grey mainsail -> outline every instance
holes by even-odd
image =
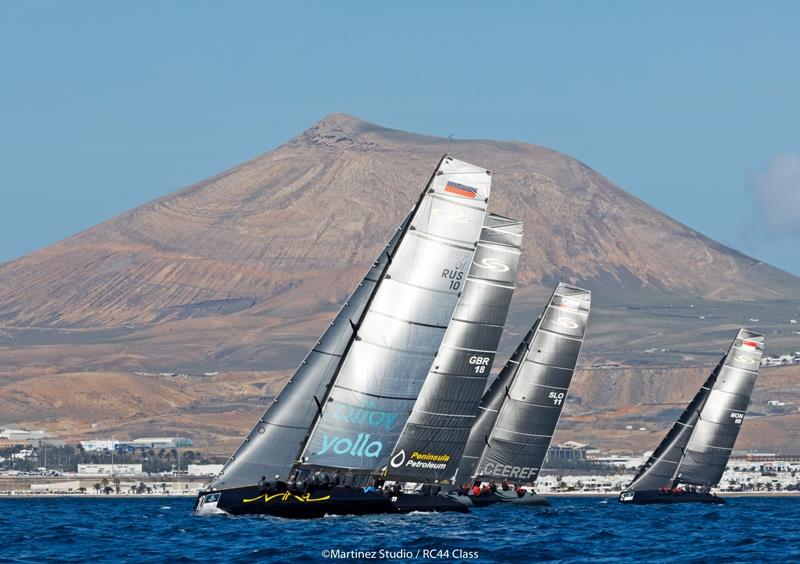
[[[506,376],[508,382],[492,387],[493,396],[483,402],[485,411],[496,410],[496,419],[485,439],[472,478],[509,478],[520,484],[531,484],[535,482],[548,449],[565,401],[584,338],[591,304],[591,293],[587,290],[561,283],[556,288],[546,308],[529,335],[521,360]],[[477,428],[472,432],[479,434],[482,430]],[[478,435],[472,442],[480,440]]]
[[[484,222],[491,183],[490,171],[446,156],[441,162],[399,242],[388,267],[356,328],[356,335],[338,369],[301,454],[303,467],[321,467],[372,471],[386,463],[389,451],[396,441],[435,357],[464,286]]]
[[[433,364],[390,458],[386,476],[390,478],[416,481],[449,479],[454,475],[478,410],[478,405],[493,363],[506,319],[515,283],[522,239],[522,222],[489,213],[486,219],[464,289]]]
[[[664,487],[671,487],[680,483],[713,487],[718,483],[725,469],[747,409],[758,372],[764,345],[764,336],[741,328],[730,348],[672,428],[637,474],[628,489],[636,491],[654,490]]]
[[[538,318],[506,363],[498,375],[481,398],[477,416],[472,425],[456,476],[457,481],[468,480],[474,476],[476,467],[498,415],[504,399],[506,390],[522,362],[527,351],[527,347],[538,326],[540,318]]]
[[[317,413],[317,402],[321,401],[353,333],[352,323],[359,318],[389,263],[389,259],[409,219],[410,214],[400,226],[382,253],[342,307],[337,315],[281,391],[210,486],[217,489],[256,484],[262,476],[287,478]]]

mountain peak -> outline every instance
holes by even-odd
[[[385,129],[350,115],[336,112],[328,114],[290,142],[291,145],[325,147],[340,150],[371,151],[381,151],[383,148],[376,138],[368,135]]]

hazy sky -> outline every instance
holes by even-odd
[[[223,170],[279,145],[328,113],[340,110],[389,127],[445,136],[529,141],[572,154],[653,206],[713,238],[799,275],[800,269],[800,2],[367,2],[170,2],[1,2],[0,11],[0,261],[9,260],[91,226],[118,213]]]

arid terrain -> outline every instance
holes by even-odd
[[[494,170],[491,210],[525,221],[525,241],[517,290],[501,350],[506,354],[534,319],[557,279],[584,285],[593,291],[593,314],[560,440],[572,439],[618,450],[651,448],[690,397],[741,325],[766,333],[769,352],[800,351],[800,326],[788,322],[800,316],[800,279],[728,248],[656,211],[582,163],[547,148],[516,142],[447,140],[388,129],[334,113],[279,148],[207,180],[134,209],[24,257],[0,265],[0,424],[45,427],[66,438],[180,433],[223,452],[239,440],[316,339],[412,205],[443,151]],[[800,367],[765,369],[747,422],[739,446],[800,452]],[[781,414],[766,408],[770,399],[796,402]]]

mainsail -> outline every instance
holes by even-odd
[[[447,480],[454,475],[477,413],[477,408],[493,363],[506,319],[515,283],[522,239],[522,222],[489,213],[482,229],[481,236],[463,291],[438,353],[390,458],[386,476],[390,478],[419,481],[426,480]]]
[[[635,491],[654,490],[680,483],[707,486],[713,486],[718,483],[725,469],[747,409],[758,372],[764,347],[764,336],[741,328],[730,348],[661,443],[637,474],[629,488]]]
[[[271,477],[278,475],[285,479],[294,463],[317,413],[317,402],[321,401],[354,331],[352,323],[360,317],[389,263],[389,258],[394,251],[400,236],[409,220],[410,214],[400,226],[382,253],[345,303],[333,321],[320,338],[282,390],[253,428],[210,486],[217,489],[256,484],[261,476]]]
[[[321,409],[300,456],[304,467],[323,467],[371,471],[385,464],[416,399],[436,355],[465,284],[484,222],[491,183],[490,171],[446,156],[438,167],[400,239],[375,293],[355,327],[356,333],[333,378],[332,385],[322,402]]]
[[[520,483],[531,483],[535,482],[548,449],[565,401],[584,338],[591,304],[591,293],[587,290],[561,283],[556,288],[547,306],[497,380],[484,396],[481,405],[484,416],[478,419],[472,431],[459,480],[471,478],[507,478]]]

